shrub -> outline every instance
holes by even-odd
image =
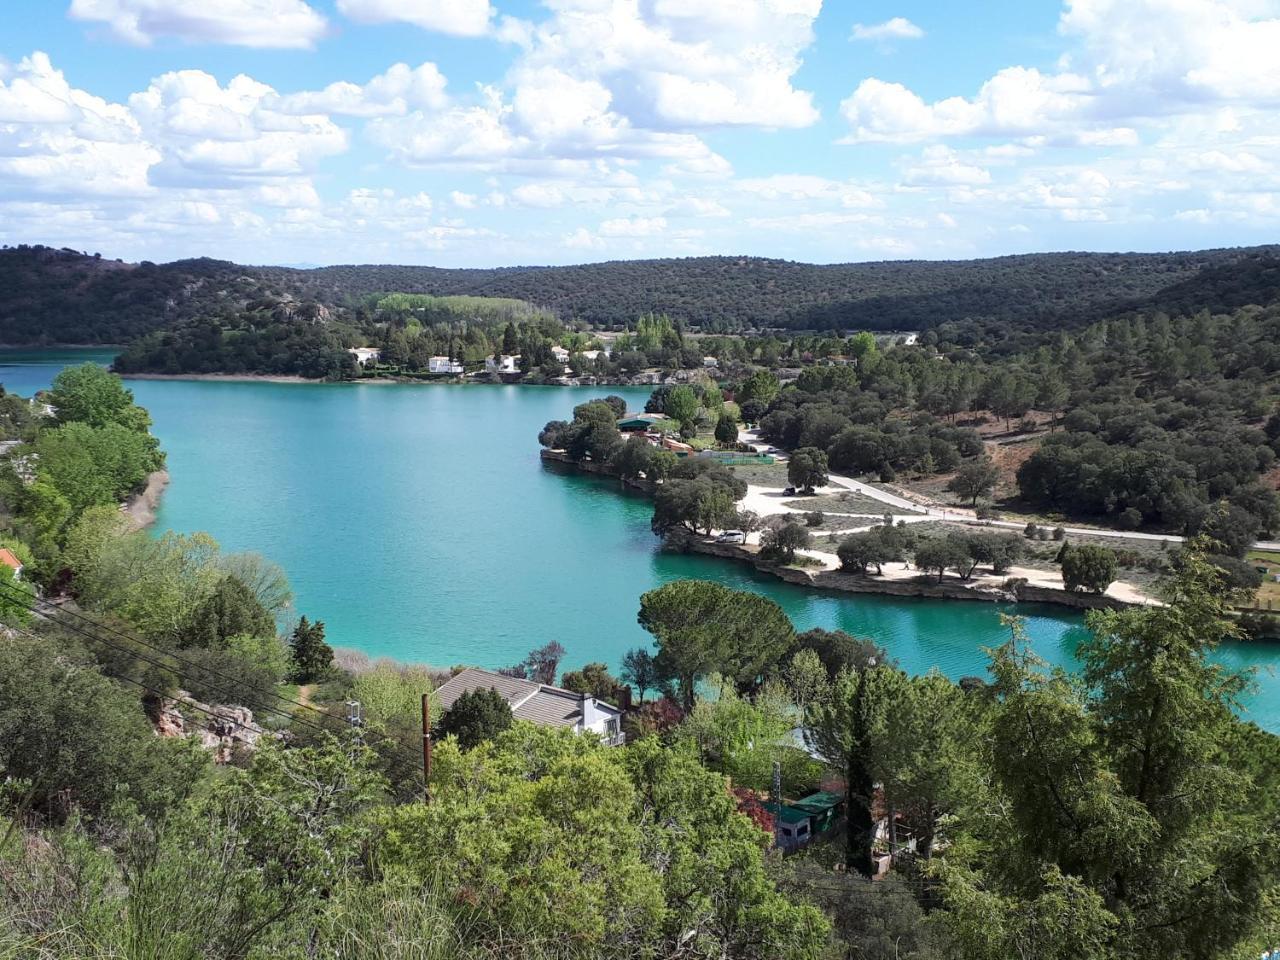
[[[1097,594],[1103,594],[1116,577],[1117,560],[1114,552],[1106,548],[1089,545],[1063,550],[1061,563],[1064,583],[1067,590],[1074,592],[1082,590]]]
[[[767,530],[762,536],[760,557],[772,562],[791,563],[795,558],[796,550],[808,546],[811,541],[810,533],[803,527],[793,522],[788,522],[779,528]]]
[[[824,513],[820,511],[812,511],[804,514],[804,519],[807,526],[812,527],[816,527],[821,526],[824,521],[825,517]]]
[[[278,678],[269,666],[258,661],[255,657],[227,648],[193,648],[183,654],[188,665],[181,678],[181,684],[196,700],[215,705],[236,705],[246,707],[256,714],[276,703],[274,694]]]
[[[436,731],[439,737],[455,736],[462,751],[469,750],[481,743],[492,739],[511,726],[513,720],[510,707],[504,698],[493,688],[479,688],[463,693],[445,713]]]

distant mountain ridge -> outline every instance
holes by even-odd
[[[1020,255],[969,261],[896,261],[819,265],[752,257],[710,257],[606,262],[573,266],[466,269],[386,265],[342,265],[309,269],[244,265],[208,258],[184,259],[165,264],[128,264],[66,249],[22,246],[0,249],[0,343],[117,343],[192,320],[229,318],[244,309],[266,309],[279,319],[323,317],[333,311],[353,311],[372,294],[395,292],[513,297],[555,310],[564,318],[617,327],[649,312],[666,313],[690,325],[719,332],[777,327],[796,329],[923,329],[963,320],[991,321],[1028,331],[1083,323],[1127,310],[1211,311],[1280,300],[1280,245],[1174,253],[1061,253]]]

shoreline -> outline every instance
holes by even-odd
[[[240,374],[174,374],[128,373],[118,375],[125,380],[171,380],[225,382],[265,382],[276,383],[321,384],[329,381],[286,375]]]
[[[1064,590],[1012,580],[1007,587],[994,588],[955,579],[938,582],[930,578],[888,579],[850,574],[835,570],[813,570],[770,563],[759,559],[758,548],[748,545],[721,544],[688,533],[666,539],[663,548],[686,553],[697,553],[748,564],[760,572],[796,586],[852,594],[876,594],[889,596],[963,600],[998,603],[1045,603],[1075,609],[1123,609],[1141,604],[1111,596],[1068,592]],[[559,451],[541,450],[542,464],[612,479],[619,482],[622,489],[652,496],[653,486],[642,481],[624,481],[606,467],[589,462],[576,463]]]
[[[75,349],[76,350],[124,350],[127,344],[74,343],[42,344],[21,344],[7,343],[0,345],[0,350],[19,350],[42,351]]]
[[[131,527],[135,530],[142,530],[154,524],[161,497],[172,479],[167,470],[162,469],[149,474],[145,488],[131,495],[121,506],[121,510],[129,520]]]
[[[568,387],[618,387],[653,388],[667,381],[650,381],[636,382],[629,380],[601,378],[568,378],[554,382],[533,382],[518,378],[511,379],[445,375],[430,375],[423,377],[394,376],[360,377],[352,379],[332,380],[321,378],[310,378],[294,375],[260,374],[192,373],[167,374],[141,372],[117,373],[124,380],[238,382],[256,382],[323,385],[397,385]]]
[[[668,541],[664,548],[722,558],[748,564],[759,572],[771,575],[789,584],[819,590],[855,594],[873,594],[887,596],[1018,604],[1023,603],[1049,604],[1077,610],[1124,609],[1139,604],[1106,595],[1075,593],[1016,581],[1007,588],[992,588],[953,579],[939,581],[927,576],[897,580],[849,574],[831,570],[816,570],[773,564],[760,559],[757,548],[745,545],[723,544],[688,535]]]

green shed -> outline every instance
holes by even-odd
[[[646,431],[669,419],[660,414],[652,414],[642,413],[640,414],[629,414],[617,420],[617,426],[620,431],[625,432]]]
[[[826,832],[834,826],[843,815],[844,797],[839,794],[831,792],[817,792],[789,805],[794,809],[810,816],[813,833],[818,834]]]

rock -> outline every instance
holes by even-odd
[[[175,699],[163,699],[156,708],[153,720],[157,736],[197,736],[202,747],[213,753],[215,762],[222,764],[229,762],[235,750],[253,750],[262,736],[270,734],[254,721],[252,711],[245,707],[232,705],[212,705],[201,703],[183,691],[179,691]]]

